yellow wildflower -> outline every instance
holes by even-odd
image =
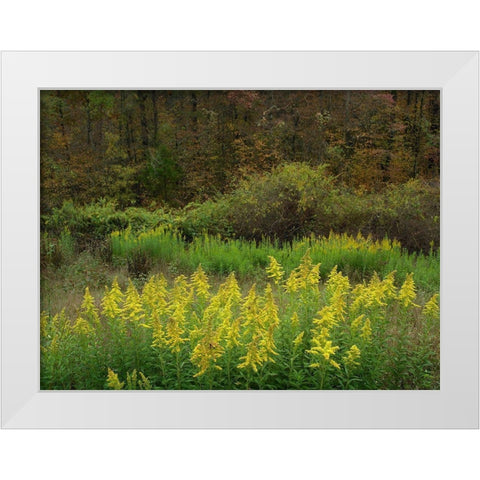
[[[139,372],[140,380],[138,380],[138,384],[140,389],[147,390],[151,390],[152,388],[151,384],[148,378],[141,372]]]
[[[294,312],[290,320],[291,324],[292,327],[295,328],[299,325],[299,318],[297,312]]]
[[[329,275],[328,279],[326,283],[326,290],[329,297],[336,296],[343,296],[347,294],[350,290],[350,284],[348,276],[344,276],[341,272],[337,271],[337,265],[331,271]]]
[[[268,257],[270,261],[269,265],[266,269],[269,278],[271,278],[275,281],[273,282],[278,285],[281,281],[283,277],[284,273],[284,271],[280,263],[272,256],[268,256]]]
[[[333,346],[332,341],[330,340],[326,340],[326,337],[319,336],[315,336],[312,340],[313,345],[311,349],[306,351],[315,357],[319,357],[323,359],[322,363],[318,362],[311,363],[309,367],[315,368],[319,368],[325,361],[336,368],[340,368],[339,364],[331,358],[339,350],[339,346]]]
[[[256,372],[258,371],[258,366],[264,363],[265,360],[259,347],[259,343],[261,339],[261,335],[257,334],[251,341],[248,345],[246,355],[239,358],[244,361],[238,365],[239,369],[250,367]]]
[[[313,323],[319,327],[324,327],[328,329],[338,324],[338,320],[337,315],[337,310],[335,306],[330,305],[326,305],[317,313],[317,317],[313,319]]]
[[[303,330],[301,333],[297,335],[295,339],[293,341],[294,346],[297,347],[302,343],[304,335],[305,332]]]
[[[394,270],[387,275],[382,282],[383,284],[385,296],[387,299],[394,298],[396,297],[397,293],[396,288],[394,283],[396,270]]]
[[[407,274],[407,276],[399,292],[397,297],[405,307],[411,306],[419,306],[413,303],[414,298],[415,300],[416,294],[416,289],[413,278],[413,273]]]
[[[124,386],[124,382],[120,382],[118,376],[114,371],[109,368],[108,367],[108,371],[107,382],[108,388],[116,390],[121,390]]]
[[[185,306],[181,303],[174,303],[173,306],[174,309],[167,321],[166,328],[166,334],[167,342],[172,352],[179,353],[181,349],[181,344],[188,340],[182,337],[182,336],[185,331],[184,327],[185,323]]]
[[[227,298],[232,300],[232,304],[235,305],[240,303],[242,299],[242,295],[237,280],[233,271],[227,278],[226,284]]]
[[[145,285],[144,285],[142,293],[142,301],[146,312],[151,315],[155,311],[159,316],[166,311],[167,303],[166,297],[167,295],[167,280],[162,276],[153,275]]]
[[[318,288],[320,264],[313,265],[310,255],[310,249],[307,250],[303,257],[299,266],[292,271],[285,284],[285,290],[290,293],[309,288]]]
[[[235,320],[230,322],[227,329],[223,329],[225,340],[226,349],[230,349],[236,346],[240,345],[239,339],[240,337],[241,317],[237,317]]]
[[[339,348],[338,346],[333,346],[331,339],[321,343],[317,343],[315,338],[312,343],[317,344],[311,348],[308,352],[309,353],[318,353],[322,355],[325,359],[325,360],[329,360],[331,355],[334,355]]]
[[[119,286],[116,277],[113,282],[110,291],[106,286],[105,290],[105,294],[102,300],[102,312],[104,316],[111,320],[119,318],[121,314],[122,310],[120,305],[124,302],[124,296]]]
[[[259,311],[258,298],[256,292],[256,284],[253,284],[245,298],[244,302],[241,307],[242,317],[243,317],[245,326],[251,326],[249,325],[254,324],[258,321]]]
[[[184,275],[179,275],[174,281],[174,285],[171,291],[171,298],[172,304],[181,304],[186,307],[190,303],[192,299],[193,291],[189,286],[187,279]]]
[[[310,286],[314,287],[318,285],[320,276],[319,270],[321,265],[320,263],[313,265],[311,269],[306,278],[306,283]]]
[[[370,319],[367,318],[361,330],[361,337],[365,339],[365,340],[369,340],[371,338],[372,332]]]
[[[439,295],[435,293],[425,305],[423,311],[424,315],[430,318],[434,319],[438,319],[440,315],[439,302],[438,304]]]
[[[301,280],[295,268],[290,274],[285,284],[285,289],[288,293],[292,293],[298,291],[301,287]]]
[[[208,298],[209,294],[210,286],[208,282],[208,278],[203,269],[200,263],[197,269],[192,275],[191,278],[191,282],[197,295],[198,296],[204,299]]]
[[[92,326],[90,325],[88,321],[81,317],[78,317],[73,327],[74,332],[80,335],[84,335],[86,336],[90,334],[94,331]]]
[[[351,328],[352,332],[356,332],[359,328],[362,321],[365,316],[366,315],[362,314],[361,315],[357,317],[353,320],[351,324]]]
[[[208,331],[194,348],[191,357],[192,363],[198,367],[199,371],[193,377],[197,377],[202,375],[207,372],[212,364],[217,370],[222,368],[215,364],[218,359],[223,353],[223,349],[219,342],[219,331]]]
[[[131,281],[130,281],[126,291],[126,295],[125,302],[123,310],[123,316],[125,320],[132,322],[140,322],[145,316],[142,303],[141,298],[137,290]]]
[[[43,311],[41,312],[40,321],[40,335],[41,339],[44,339],[46,337],[47,333],[47,327],[49,319],[49,317],[47,313]]]
[[[358,358],[359,359],[361,354],[360,350],[356,345],[352,345],[352,347],[348,350],[347,354],[343,357],[344,364],[349,367],[359,366]]]
[[[163,324],[159,318],[155,318],[152,322],[152,330],[153,328],[152,336],[153,340],[152,341],[152,347],[155,347],[160,348],[164,345],[166,344],[166,340],[164,327]]]
[[[329,362],[331,365],[337,369],[340,369],[340,366],[335,360],[331,359],[330,358]]]
[[[137,374],[137,369],[133,369],[132,373],[127,372],[127,390],[149,390],[152,388],[149,380],[140,370]],[[140,379],[137,377],[140,376]]]
[[[99,323],[99,318],[97,309],[94,303],[94,300],[90,292],[88,287],[86,287],[84,296],[83,301],[81,307],[81,315],[89,322],[98,325]]]

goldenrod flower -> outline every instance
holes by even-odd
[[[280,263],[272,256],[268,256],[268,257],[270,261],[269,265],[266,269],[269,278],[271,278],[275,281],[273,282],[278,285],[281,281],[283,277],[284,273],[284,271]]]
[[[94,299],[91,295],[88,287],[86,287],[84,296],[83,301],[81,307],[81,315],[89,322],[98,325],[99,323],[99,318],[97,309],[94,303]]]
[[[348,276],[344,276],[341,272],[337,271],[337,265],[331,271],[329,275],[328,279],[326,283],[326,290],[329,297],[336,296],[342,296],[347,294],[350,290],[350,284]]]
[[[285,284],[285,289],[288,293],[292,293],[295,292],[301,288],[301,280],[296,269],[294,269],[290,274]]]
[[[234,271],[227,277],[227,281],[225,282],[227,295],[227,299],[232,300],[232,304],[235,305],[240,303],[242,299],[241,291],[235,276]]]
[[[387,275],[382,282],[385,294],[386,299],[395,298],[397,295],[397,290],[394,283],[396,270],[394,270]]]
[[[135,368],[132,373],[127,372],[127,380],[126,378],[127,384],[127,390],[136,390],[137,384],[137,372]]]
[[[84,335],[87,336],[92,333],[93,333],[94,329],[93,328],[89,323],[88,321],[81,317],[78,317],[73,327],[74,332],[80,335]]]
[[[114,371],[109,368],[108,367],[108,371],[107,382],[108,388],[116,390],[120,390],[124,387],[124,382],[120,382],[118,376]]]
[[[168,319],[166,325],[166,334],[167,342],[172,352],[179,353],[181,349],[181,344],[187,341],[187,339],[182,337],[185,332],[184,326],[185,324],[185,305],[181,303],[176,303],[172,305],[174,309],[173,312]]]
[[[335,360],[331,359],[330,358],[329,362],[331,365],[337,369],[340,369],[340,366]]]
[[[244,326],[249,326],[256,323],[258,321],[259,313],[259,309],[258,298],[256,292],[256,284],[254,283],[250,289],[241,307],[242,317],[244,321]]]
[[[320,275],[319,271],[321,264],[319,263],[314,265],[313,265],[308,274],[306,278],[306,284],[312,287],[318,286]]]
[[[425,305],[423,310],[423,314],[428,317],[432,319],[438,319],[440,315],[440,310],[438,300],[440,295],[436,294],[435,293]]]
[[[339,364],[331,357],[339,350],[339,346],[333,346],[332,340],[326,340],[325,337],[314,336],[312,339],[312,343],[313,345],[311,349],[306,351],[309,353],[318,358],[318,357],[322,358],[322,362],[315,362],[309,365],[314,368],[319,368],[323,364],[328,363],[336,368],[340,368]]]
[[[317,342],[317,339],[314,338],[313,341],[314,345],[307,353],[320,354],[326,359],[324,360],[329,360],[331,355],[334,355],[339,348],[338,346],[333,346],[332,341],[328,340],[324,342]]]
[[[138,380],[138,384],[140,389],[147,390],[151,390],[152,388],[151,384],[148,378],[141,372],[139,372],[140,380]]]
[[[193,291],[190,287],[188,283],[187,279],[184,275],[180,275],[174,279],[174,285],[171,291],[171,300],[172,304],[181,304],[185,306],[185,307],[191,303],[192,299]]]
[[[162,348],[167,342],[166,341],[165,331],[164,326],[161,320],[157,316],[152,322],[152,330],[153,328],[152,337],[152,347]]]
[[[117,279],[115,276],[111,289],[105,288],[105,294],[101,302],[102,306],[102,312],[105,317],[110,320],[117,319],[121,316],[122,309],[121,305],[124,301],[124,294],[122,293],[117,281]]]
[[[295,328],[299,325],[299,318],[297,312],[294,312],[292,315],[290,320],[291,324],[292,327]]]
[[[221,369],[222,368],[215,364],[218,359],[223,353],[223,349],[219,342],[219,331],[207,331],[205,335],[194,348],[191,357],[192,363],[198,367],[199,371],[193,377],[197,377],[206,373],[211,366],[217,369]]]
[[[360,350],[356,345],[352,345],[352,347],[348,350],[347,354],[343,357],[344,364],[349,367],[359,366],[358,358],[359,359],[361,354]]]
[[[229,323],[228,328],[223,330],[223,334],[225,339],[225,344],[227,349],[230,349],[236,346],[240,345],[239,337],[240,338],[241,321],[241,317],[237,317],[237,318]]]
[[[192,274],[191,279],[191,283],[193,286],[197,295],[198,296],[204,299],[208,298],[209,296],[210,285],[209,285],[207,276],[202,268],[201,264],[199,264],[197,270]]]
[[[264,363],[265,359],[259,347],[259,344],[261,340],[261,335],[257,334],[251,341],[248,345],[246,355],[239,358],[244,361],[238,365],[239,369],[250,367],[256,372],[258,371],[258,366]]]
[[[391,272],[382,282],[375,271],[367,286],[365,283],[356,285],[352,292],[354,298],[349,309],[356,314],[362,309],[373,307],[387,306],[386,300],[396,296],[394,283],[394,272]]]
[[[371,338],[372,332],[370,319],[367,318],[361,330],[361,337],[365,339],[365,340],[369,340]]]
[[[416,294],[416,289],[413,278],[413,273],[407,274],[407,276],[399,292],[397,297],[405,307],[411,306],[419,306],[413,303],[414,298],[415,300]]]
[[[317,313],[317,317],[313,318],[313,323],[318,327],[324,327],[329,329],[338,324],[337,310],[335,306],[330,305],[326,305]]]
[[[243,368],[250,367],[257,372],[258,366],[268,361],[273,361],[272,355],[276,355],[274,339],[274,335],[275,329],[279,323],[278,314],[278,308],[275,303],[273,296],[271,285],[269,283],[265,290],[264,304],[262,309],[259,308],[259,304],[254,284],[249,292],[242,307],[242,316],[244,320],[244,329],[243,336],[247,351],[245,355],[239,359],[244,361],[237,368]]]
[[[318,288],[320,264],[313,265],[310,255],[310,249],[308,249],[302,258],[300,265],[292,271],[285,284],[285,290],[290,293],[309,288]]]
[[[46,334],[49,317],[47,313],[43,311],[42,310],[40,317],[40,335],[41,339],[44,339],[45,338],[47,334]]]
[[[126,295],[125,302],[123,310],[123,315],[124,319],[130,322],[140,322],[145,316],[142,303],[141,298],[137,290],[131,281],[130,281],[126,291]]]
[[[362,314],[361,315],[357,317],[353,320],[351,324],[351,328],[352,332],[355,332],[359,329],[363,319],[365,316],[366,315]]]
[[[304,335],[305,332],[303,330],[301,333],[297,335],[295,339],[293,341],[294,346],[297,347],[302,343]]]
[[[145,285],[144,285],[141,298],[146,311],[150,316],[155,312],[157,316],[161,315],[166,312],[167,302],[166,298],[167,296],[167,282],[163,275],[159,276],[153,275]]]

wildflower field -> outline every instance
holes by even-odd
[[[321,263],[311,259],[323,245],[324,253],[343,245],[344,257],[348,259],[348,247],[370,250],[372,257],[399,247],[387,241],[368,244],[367,239],[332,236],[328,239],[299,242],[294,249],[277,250],[278,256],[266,255],[264,268],[250,283],[244,275],[239,283],[235,270],[210,280],[200,262],[193,273],[167,277],[161,273],[145,278],[143,282],[124,278],[125,287],[121,288],[116,278],[95,298],[86,286],[80,307],[73,316],[63,310],[55,314],[41,313],[41,389],[424,389],[439,389],[439,293],[418,292],[413,272],[399,276],[396,271],[377,273],[357,272],[363,280],[354,282],[335,265],[326,272]],[[287,260],[283,265],[278,259],[298,256],[303,246],[303,254],[294,267]],[[217,241],[208,237],[203,240],[208,244]],[[145,235],[137,238],[137,243],[149,238]],[[115,233],[113,239],[129,238]],[[253,259],[244,252],[239,258]],[[190,248],[198,254],[199,248],[194,245]],[[205,251],[207,263],[212,257]]]

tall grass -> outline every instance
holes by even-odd
[[[188,242],[175,230],[161,227],[135,234],[129,229],[113,232],[111,236],[112,253],[114,262],[133,262],[140,258],[170,266],[177,272],[192,273],[200,263],[207,273],[224,275],[235,271],[240,278],[262,277],[262,272],[268,263],[269,256],[273,256],[281,263],[288,275],[298,264],[308,248],[313,262],[321,264],[319,274],[324,277],[336,266],[354,281],[360,281],[370,277],[375,271],[382,277],[395,269],[397,281],[403,282],[410,272],[415,272],[415,280],[419,288],[427,292],[438,292],[440,279],[439,260],[439,252],[432,251],[427,255],[420,253],[409,253],[402,249],[399,243],[386,238],[380,241],[360,235],[353,237],[344,234],[340,235],[331,233],[328,237],[319,237],[311,236],[283,244],[267,239],[258,242],[239,239],[224,239],[219,236],[203,235]]]

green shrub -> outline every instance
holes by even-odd
[[[201,204],[192,204],[183,210],[177,223],[178,228],[189,240],[206,232],[214,235],[219,234],[225,237],[239,237],[259,242],[264,238],[286,242],[312,234],[325,237],[329,232],[370,235],[380,240],[386,237],[399,240],[403,247],[411,252],[418,251],[428,252],[439,247],[440,235],[439,223],[440,209],[439,188],[418,179],[399,185],[391,185],[382,193],[354,192],[346,189],[342,190],[335,186],[333,177],[326,174],[324,166],[312,167],[306,164],[292,163],[278,167],[268,174],[250,176],[231,193]]]
[[[115,202],[105,200],[79,207],[70,202],[65,202],[62,207],[53,211],[51,215],[42,217],[42,231],[50,234],[52,238],[58,238],[67,227],[78,249],[105,250],[107,237],[114,231],[122,231],[129,228],[133,233],[163,227],[178,231],[184,239],[190,242],[206,233],[227,238],[242,238],[259,242],[266,238],[273,241],[288,242],[310,235],[327,236],[331,231],[355,236],[359,232],[366,236],[370,235],[380,240],[386,237],[399,240],[402,246],[411,252],[416,251],[428,252],[439,247],[440,237],[439,221],[440,211],[439,188],[418,179],[399,185],[391,185],[381,193],[356,192],[336,186],[334,177],[326,173],[324,166],[313,167],[302,163],[291,163],[278,167],[266,174],[249,176],[231,193],[200,203],[192,203],[180,210],[129,208],[123,211],[117,209]],[[103,257],[108,258],[108,250]]]
[[[69,230],[79,249],[89,249],[94,250],[102,245],[111,232],[125,229],[129,227],[134,231],[152,228],[162,224],[169,225],[173,223],[174,219],[170,213],[162,209],[152,211],[142,208],[132,207],[125,210],[117,210],[116,202],[104,200],[83,206],[77,206],[71,201],[64,202],[61,208],[53,210],[51,215],[42,216],[42,230],[48,232],[54,236],[59,236],[65,228]]]
[[[279,167],[267,174],[247,178],[228,198],[229,208],[227,214],[227,219],[237,236],[259,241],[264,237],[275,238],[281,241],[290,241],[297,237],[308,235],[313,232],[319,235],[327,235],[335,223],[334,212],[332,208],[338,196],[333,184],[333,178],[327,175],[323,166],[314,168],[302,163],[291,163]]]

